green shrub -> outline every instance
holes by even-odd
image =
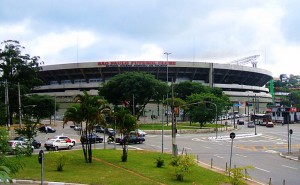
[[[58,171],[63,171],[63,167],[64,167],[67,161],[67,159],[66,155],[63,154],[59,152],[55,152],[57,153],[52,153],[55,155],[56,169]]]
[[[229,169],[231,170],[229,171],[231,175],[230,177],[230,181],[232,185],[246,185],[247,183],[245,181],[246,178],[251,179],[251,178],[247,173],[243,173],[244,170],[246,172],[247,169],[253,169],[253,167],[251,166],[247,166],[245,167],[241,167]]]
[[[187,174],[191,174],[191,172],[190,167],[194,166],[196,164],[194,158],[192,156],[186,155],[181,155],[176,157],[171,161],[171,165],[175,168],[175,175],[177,180],[179,181],[183,181],[183,177]]]
[[[159,156],[156,160],[156,167],[160,168],[164,166],[164,159],[163,159]]]

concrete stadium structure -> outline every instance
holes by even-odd
[[[43,66],[39,74],[45,85],[34,88],[33,93],[40,94],[46,94],[55,97],[61,105],[60,114],[63,114],[64,110],[73,102],[73,97],[78,94],[82,94],[83,90],[92,95],[96,95],[100,86],[114,76],[121,73],[134,71],[145,72],[152,74],[159,80],[171,82],[178,83],[184,81],[189,81],[198,82],[213,87],[218,87],[223,89],[224,93],[228,95],[233,103],[233,110],[238,111],[242,114],[254,110],[254,104],[256,112],[262,112],[266,109],[266,104],[272,101],[272,97],[265,85],[272,79],[272,72],[259,68],[233,64],[175,61],[103,61],[99,62],[94,62],[76,63],[49,65]],[[253,106],[246,110],[245,102],[250,102]],[[255,104],[252,102],[258,102]]]

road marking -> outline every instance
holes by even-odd
[[[246,158],[248,156],[237,154],[234,155],[240,156]]]
[[[268,173],[270,173],[270,171],[260,168],[256,167],[254,168],[256,169],[267,172]]]
[[[128,148],[132,148],[138,150],[143,150],[143,149],[136,147],[132,146],[128,146]]]
[[[282,167],[290,168],[291,169],[298,170],[298,168],[295,168],[290,166],[282,165]]]
[[[210,149],[212,147],[202,146],[203,148]]]
[[[215,156],[215,157],[223,159],[224,157],[214,154],[213,156]]]

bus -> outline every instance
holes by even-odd
[[[266,126],[268,122],[272,122],[272,118],[270,114],[254,114],[252,115],[251,116],[251,120],[254,121],[255,121],[255,123],[259,125],[263,125]]]

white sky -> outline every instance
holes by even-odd
[[[272,72],[275,78],[282,74],[291,74],[300,75],[300,38],[299,28],[300,18],[299,13],[300,1],[294,0],[209,0],[110,0],[45,0],[41,1],[35,0],[0,0],[0,42],[7,40],[18,40],[26,49],[23,53],[28,53],[32,56],[40,56],[45,65],[66,63],[126,60],[166,60],[165,52],[172,52],[168,60],[211,62],[227,63],[231,61],[253,55],[260,55],[257,66]]]

